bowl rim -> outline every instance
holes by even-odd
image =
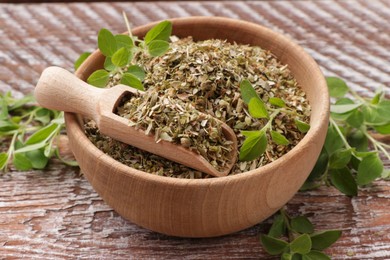
[[[123,164],[106,154],[95,146],[88,138],[82,128],[77,114],[65,112],[65,119],[67,131],[71,129],[80,133],[78,135],[87,141],[85,148],[94,153],[105,164],[115,165],[120,172],[137,179],[140,178],[145,180],[163,184],[184,185],[199,185],[203,186],[218,185],[224,185],[228,181],[244,181],[265,173],[280,166],[286,160],[293,157],[297,152],[316,140],[317,134],[319,129],[328,125],[329,115],[329,95],[325,79],[318,65],[310,55],[300,46],[291,39],[284,35],[261,25],[243,20],[214,16],[191,16],[178,18],[166,19],[174,23],[177,22],[203,22],[212,20],[219,23],[228,22],[233,22],[241,26],[246,26],[261,30],[273,35],[276,38],[287,42],[305,56],[306,66],[311,68],[311,73],[321,75],[321,82],[318,82],[317,87],[326,98],[321,99],[322,103],[319,105],[324,111],[324,113],[320,113],[316,121],[315,127],[311,127],[302,140],[288,152],[276,160],[258,168],[243,173],[219,177],[195,179],[189,179],[169,177],[157,175],[139,170]],[[100,51],[97,49],[87,58],[75,72],[76,76],[80,78],[84,77],[89,66],[94,63],[95,59],[101,55]],[[134,34],[141,31],[148,29],[162,21],[162,20],[136,27],[132,30]],[[310,122],[312,121],[312,117],[310,117]],[[77,142],[81,142],[80,138]]]

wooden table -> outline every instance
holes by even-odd
[[[320,65],[325,75],[334,75],[342,77],[358,92],[368,96],[373,94],[376,88],[382,86],[389,90],[390,84],[390,0],[330,1],[192,2],[174,2],[102,3],[0,4],[0,92],[10,91],[19,97],[32,91],[42,70],[49,65],[57,65],[71,70],[73,62],[81,52],[95,49],[98,29],[105,27],[115,32],[126,31],[121,14],[125,10],[134,26],[165,18],[196,15],[215,16],[225,16],[246,20],[267,26],[292,38],[306,49]],[[274,259],[265,253],[259,242],[259,233],[268,231],[270,220],[243,231],[222,237],[205,239],[189,239],[170,237],[143,229],[122,218],[103,202],[76,168],[66,167],[54,159],[45,171],[11,172],[0,176],[0,258],[22,258],[51,259],[57,258],[126,259],[131,258],[202,259],[243,258]],[[390,259],[390,182],[378,181],[372,187],[360,191],[358,197],[350,198],[342,195],[333,188],[323,187],[316,191],[298,193],[286,206],[291,214],[307,214],[318,229],[343,229],[343,236],[334,246],[326,251],[336,259]],[[385,166],[389,168],[390,164],[387,160]]]

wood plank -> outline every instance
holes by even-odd
[[[42,70],[51,64],[71,69],[73,62],[81,52],[96,49],[96,34],[100,28],[105,27],[119,33],[126,29],[120,13],[125,10],[134,26],[162,19],[193,15],[224,16],[251,21],[268,27],[289,36],[304,47],[317,61],[326,75],[342,76],[357,92],[369,96],[382,85],[389,94],[390,80],[390,29],[386,21],[390,15],[390,1],[385,0],[361,1],[331,1],[190,2],[81,3],[29,4],[0,4],[0,92],[11,91],[18,97],[32,91]],[[20,172],[16,171],[0,176],[0,255],[5,258],[35,258],[39,259],[68,258],[114,258],[119,259],[144,258],[180,259],[185,257],[197,259],[212,258],[250,258],[273,259],[264,252],[258,241],[259,233],[268,231],[270,220],[246,230],[220,238],[200,239],[173,238],[143,229],[123,219],[101,200],[77,169],[66,167],[54,159],[47,170],[41,171]],[[298,193],[288,205],[289,212],[294,215],[306,213],[318,229],[343,229],[343,236],[328,252],[336,259],[390,259],[390,182],[378,181],[373,186],[361,191],[358,197],[352,198],[340,195],[335,189],[324,187],[314,191]],[[390,169],[390,162],[386,160],[385,166]]]

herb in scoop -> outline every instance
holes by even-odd
[[[154,134],[156,143],[162,140],[178,144],[200,155],[212,165],[216,170],[224,170],[229,161],[225,159],[230,157],[232,149],[233,142],[226,139],[225,135],[221,134],[222,130],[222,123],[211,116],[207,114],[201,113],[193,107],[190,103],[177,99],[171,97],[175,95],[172,88],[163,94],[158,92],[153,89],[149,89],[142,96],[134,96],[119,106],[117,114],[128,119],[131,126],[144,130],[146,134]]]

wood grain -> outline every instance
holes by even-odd
[[[231,17],[259,23],[291,37],[305,48],[317,61],[326,75],[342,76],[357,92],[369,96],[382,85],[389,94],[390,78],[390,31],[387,20],[390,15],[390,1],[386,0],[361,1],[300,1],[222,2],[92,3],[22,5],[0,4],[0,92],[11,91],[17,96],[32,92],[42,70],[49,65],[55,65],[71,69],[73,62],[81,52],[96,49],[96,33],[103,26],[119,33],[125,30],[120,13],[125,10],[134,26],[172,17],[195,15],[214,15]],[[269,229],[268,221],[241,232],[219,238],[207,239],[179,239],[150,232],[122,219],[101,200],[78,170],[64,166],[54,160],[46,171],[14,172],[0,176],[0,258],[11,259],[29,258],[38,259],[88,258],[95,259],[161,258],[165,259],[204,258],[218,259],[225,258],[272,259],[262,249],[258,241],[258,234]],[[308,214],[318,229],[343,229],[343,237],[328,252],[336,259],[390,259],[390,183],[385,181],[377,181],[374,185],[360,192],[358,197],[350,198],[341,195],[333,189],[324,187],[319,190],[297,194],[287,206],[292,214]],[[390,164],[387,160],[385,166],[389,168]]]

